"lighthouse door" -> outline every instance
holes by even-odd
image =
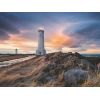
[[[39,55],[41,55],[41,52],[39,52]]]

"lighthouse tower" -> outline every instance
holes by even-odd
[[[45,55],[46,53],[46,51],[44,47],[44,30],[42,29],[38,29],[38,49],[36,51],[36,55]]]

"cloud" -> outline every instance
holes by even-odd
[[[50,37],[48,41],[48,45],[49,47],[58,48],[64,48],[62,47],[66,46],[69,47],[67,46],[71,47],[73,44],[74,46],[74,38],[72,38],[69,36],[65,35],[62,33],[56,33]]]
[[[5,40],[9,38],[8,34],[4,31],[0,30],[0,41],[1,41]]]
[[[85,50],[81,51],[81,53],[85,53],[89,54],[90,52],[90,54],[94,53],[95,54],[99,54],[100,52],[100,48],[95,48],[97,49],[91,48],[93,49],[88,48]]]
[[[74,45],[72,45],[72,48],[80,48],[80,52],[81,50],[81,48],[89,48],[89,44],[90,45],[94,44],[99,45],[100,43],[99,39],[100,41],[100,22],[99,21],[95,21],[91,20],[93,21],[81,22],[76,24],[74,23],[73,22],[72,27],[68,28],[70,29],[68,31],[65,27],[64,34],[67,35],[67,33],[70,37],[74,37],[75,41]]]
[[[92,13],[88,13],[89,17],[93,20],[96,20],[100,22],[100,12],[94,12]]]
[[[17,48],[21,50],[31,50],[37,47],[37,42],[33,40],[31,40],[27,38],[25,38],[19,34],[15,35],[10,35],[10,36],[9,40],[5,41],[9,44],[13,44],[11,45],[15,48]]]
[[[10,20],[13,20],[14,16],[13,17],[12,19],[12,16],[11,17],[11,19],[9,19],[10,17],[7,16],[6,13],[0,13],[0,39],[4,40],[9,38],[9,34],[16,34],[17,32],[17,34],[21,32],[19,30],[14,23],[14,20],[13,22]]]
[[[80,51],[84,51],[94,46],[93,44],[94,44],[100,48],[100,13],[42,13],[44,12],[38,13],[31,13],[25,12],[27,13],[0,13],[0,44],[1,42],[1,41],[5,41],[9,43],[15,44],[14,47],[18,47],[22,49],[26,49],[28,48],[32,49],[35,45],[36,47],[37,37],[38,39],[37,31],[38,27],[44,26],[45,28],[45,35],[46,47],[55,48],[60,48],[67,47],[71,49]],[[91,47],[90,46],[91,44]]]
[[[1,12],[0,17],[0,29],[8,32],[14,33],[18,33],[19,31],[16,25],[17,19],[16,21],[17,18],[15,16],[11,15],[12,16],[7,16],[7,14],[6,13],[2,14]],[[14,19],[15,17],[15,21]],[[11,17],[11,18],[10,19],[10,17]]]
[[[82,36],[88,39],[100,39],[100,23],[93,23],[91,24],[90,24],[86,27],[82,29],[78,29],[76,32],[77,34]]]

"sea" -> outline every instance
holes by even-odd
[[[100,54],[80,54],[86,57],[100,57]]]

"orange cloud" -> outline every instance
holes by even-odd
[[[63,51],[68,52],[73,51],[77,51],[77,48],[70,48],[76,41],[74,38],[59,32],[59,33],[54,34],[49,37],[47,41],[45,41],[45,46],[47,47],[45,47],[47,51],[52,52],[57,51],[55,50],[63,49]],[[35,52],[36,48],[37,50],[37,45],[38,45],[37,41],[31,40],[27,38],[23,37],[24,36],[17,34],[19,35],[10,35],[10,36],[9,40],[3,41],[5,42],[0,42],[1,43],[0,46],[0,50],[3,49],[14,49],[18,48],[18,49],[23,51],[27,53],[28,52],[33,52],[31,53]],[[97,45],[93,44],[88,48],[86,49],[88,50],[80,51],[80,53],[100,53],[100,48],[96,48],[96,46]]]
[[[48,46],[54,47],[61,48],[65,46],[69,46],[73,44],[73,40],[74,40],[72,37],[65,35],[61,33],[57,34],[59,33],[55,34],[48,40]]]
[[[8,41],[5,41],[9,44],[10,44],[14,45],[12,46],[19,49],[26,50],[34,49],[35,46],[36,48],[37,44],[35,41],[31,40],[28,39],[23,37],[20,35],[10,35],[10,37]]]

